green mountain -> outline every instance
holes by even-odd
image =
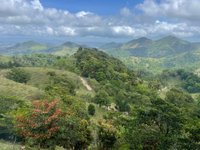
[[[117,47],[111,47],[107,49],[104,49],[104,51],[120,59],[130,68],[137,70],[144,70],[154,72],[160,72],[165,69],[172,68],[177,69],[182,68],[192,70],[198,69],[198,67],[200,63],[200,44],[198,43],[194,43],[183,40],[173,36],[167,36],[163,38],[158,40],[154,41],[145,37],[129,41],[129,42],[123,44],[116,48]]]
[[[112,42],[108,43],[107,43],[101,46],[100,45],[100,49],[114,49],[119,47],[123,44],[120,43]]]
[[[120,49],[127,51],[128,51],[130,55],[138,56],[140,57],[144,56],[148,54],[148,50],[151,45],[152,45],[153,41],[147,38],[143,37],[141,38],[127,42],[128,43],[123,44],[121,48]]]
[[[150,39],[143,37],[138,39],[132,40],[117,47],[115,45],[112,47],[105,47],[105,50],[109,53],[115,55],[119,54],[123,54],[123,56],[127,56],[144,57],[150,57],[155,58],[168,57],[172,56],[186,52],[191,52],[197,50],[199,46],[199,44],[186,41],[173,36],[168,36],[161,39],[154,41]]]
[[[148,54],[149,57],[156,57],[158,58],[163,57],[167,57],[172,56],[186,52],[191,52],[196,50],[197,48],[195,44],[189,42],[178,38],[173,36],[168,36],[153,42],[151,46],[149,47]]]
[[[26,41],[28,42],[18,43],[13,46],[9,46],[4,48],[0,48],[0,54],[3,55],[17,55],[32,54],[37,53],[37,54],[41,53],[46,54],[52,54],[61,56],[66,55],[71,55],[75,53],[78,49],[80,47],[86,47],[88,46],[81,45],[71,42],[66,42],[60,45],[56,46],[51,46],[39,43],[32,41]]]
[[[66,42],[60,45],[50,48],[45,51],[45,53],[48,53],[60,56],[68,55],[72,55],[73,54],[77,51],[79,47],[80,47],[82,46],[73,42],[68,42],[70,41]]]
[[[32,41],[26,41],[28,42],[19,43],[13,46],[5,48],[0,50],[0,53],[6,55],[12,55],[21,54],[25,54],[40,53],[48,48],[47,45],[39,43]]]

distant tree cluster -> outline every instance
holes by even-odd
[[[180,70],[171,71],[167,71],[167,70],[163,72],[162,77],[166,78],[165,79],[170,77],[179,78],[181,80],[182,84],[182,88],[191,93],[196,93],[200,92],[200,77],[197,75],[191,72],[188,72],[182,69],[178,69]]]

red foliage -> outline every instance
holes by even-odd
[[[53,136],[59,129],[59,120],[63,113],[62,113],[61,109],[57,108],[58,100],[54,100],[50,102],[46,101],[34,101],[32,105],[34,107],[33,108],[29,114],[25,116],[18,116],[17,119],[17,128],[19,132],[20,135],[26,138],[43,139],[47,139]]]

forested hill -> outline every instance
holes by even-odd
[[[119,60],[97,49],[79,48],[76,53],[70,56],[58,56],[47,54],[40,54],[16,56],[0,56],[0,63],[0,138],[9,143],[15,143],[16,147],[24,146],[29,149],[61,149],[61,148],[78,150],[85,149],[117,149],[122,150],[135,149],[142,150],[147,149],[151,150],[160,149],[193,149],[195,150],[200,148],[199,141],[200,116],[199,97],[200,78],[196,75],[182,70],[176,71],[166,71],[157,76],[145,77],[127,67]],[[0,141],[0,146],[6,144]],[[90,91],[86,86],[90,86]],[[178,81],[176,85],[174,81]]]

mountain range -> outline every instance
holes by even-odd
[[[199,69],[200,63],[200,43],[195,43],[184,40],[181,39],[173,36],[166,36],[166,37],[156,40],[152,40],[145,37],[140,38],[132,40],[122,44],[116,43],[102,45],[100,48],[104,51],[118,58],[124,62],[128,67],[136,70],[149,71],[153,73],[161,72],[162,70],[167,69],[186,69],[196,71],[194,70]]]
[[[43,44],[33,41],[28,41],[26,42],[18,43],[13,46],[1,47],[0,48],[0,55],[22,55],[26,54],[43,53],[59,55],[71,55],[75,53],[80,46],[84,47],[84,46],[71,42],[66,42],[60,45],[56,46],[49,45],[47,44]]]
[[[198,51],[200,47],[200,44],[198,43],[194,43],[183,40],[173,36],[167,36],[158,40],[152,40],[145,37],[140,38],[132,40],[128,42],[121,44],[116,43],[110,44],[109,43],[101,46],[100,48],[103,49],[109,53],[115,55],[119,54],[120,55],[123,53],[124,56],[128,56],[145,57],[157,58],[168,57],[187,52],[191,52]]]
[[[119,43],[113,42],[104,44],[97,48],[113,56],[118,58],[124,62],[128,66],[133,69],[146,70],[154,72],[156,71],[160,71],[164,69],[175,68],[175,69],[180,68],[198,69],[198,67],[200,64],[200,43],[195,43],[191,42],[178,38],[174,36],[167,36],[157,40],[153,40],[145,37],[138,38],[124,43]],[[77,51],[79,47],[91,47],[89,46],[75,43],[69,41],[59,45],[54,46],[40,43],[32,41],[26,41],[28,42],[19,43],[12,46],[9,45],[0,47],[0,55],[19,55],[39,53],[46,54],[51,54],[59,56],[68,55],[73,55]]]

